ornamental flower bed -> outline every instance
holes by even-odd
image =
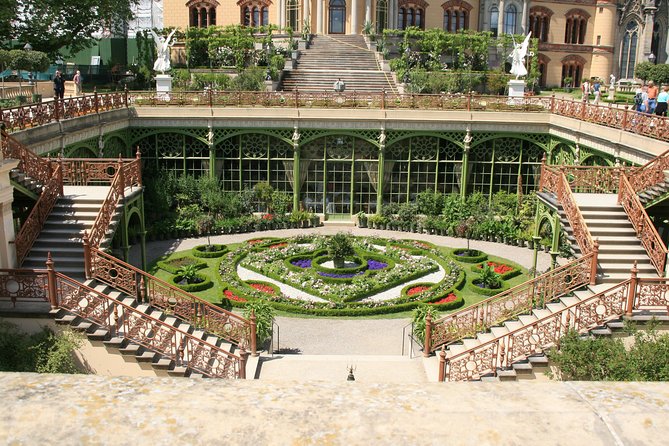
[[[413,296],[413,295],[421,293],[430,289],[430,287],[428,286],[415,286],[406,291],[408,296]]]
[[[312,259],[299,259],[297,260],[293,260],[292,259],[291,264],[303,269],[310,268],[311,268]]]
[[[381,270],[387,268],[388,264],[383,262],[371,259],[367,259],[367,269],[371,271]]]
[[[223,293],[225,298],[230,299],[228,300],[243,303],[247,302],[247,299],[240,297],[236,295],[231,291],[226,289]]]
[[[269,249],[277,249],[286,247],[288,244],[285,242],[280,243],[274,244],[269,246]]]
[[[513,268],[507,265],[490,261],[486,262],[486,264],[492,268],[493,268],[494,272],[498,274],[502,275],[513,270]],[[483,266],[483,264],[475,266],[477,269],[482,270]]]
[[[449,293],[447,296],[437,301],[430,303],[433,305],[439,305],[454,302],[457,300],[457,296],[453,293]]]
[[[268,285],[260,283],[250,283],[249,285],[253,288],[263,293],[271,295],[275,294],[275,289],[272,287]]]

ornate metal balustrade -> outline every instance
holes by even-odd
[[[548,348],[558,345],[559,339],[571,329],[583,332],[598,326],[609,320],[620,317],[625,313],[629,296],[634,294],[634,287],[629,287],[633,280],[629,279],[605,291],[587,298],[527,325],[448,358],[443,350],[440,354],[439,381],[458,381],[476,379],[490,373],[496,374],[498,370],[511,367],[512,363],[524,359],[533,354],[539,353]]]
[[[28,217],[15,237],[15,245],[18,265],[21,264],[37,239],[55,203],[63,194],[62,170],[60,166],[56,166],[50,179],[44,186],[43,190],[38,200],[33,207]]]
[[[42,184],[46,184],[51,179],[53,172],[53,168],[47,159],[38,156],[31,151],[25,146],[2,130],[0,139],[2,146],[2,154],[4,159],[19,159],[18,169],[37,181]]]
[[[47,290],[47,270],[42,270],[0,269],[0,301],[10,301],[13,307],[18,302],[26,302],[30,303],[39,302],[49,302]]]
[[[619,188],[618,203],[621,204],[625,211],[636,232],[637,236],[641,241],[653,265],[656,269],[659,275],[664,275],[668,251],[657,231],[653,223],[650,219],[633,188],[625,175],[621,175]]]
[[[566,177],[572,192],[579,193],[617,193],[621,174],[623,172],[632,172],[636,168],[628,167],[581,166],[571,166],[563,165],[558,168]]]
[[[665,171],[669,169],[669,151],[666,151],[641,167],[636,169],[632,172],[628,173],[628,179],[635,192],[638,193],[647,189],[652,186],[656,185],[665,181]]]
[[[112,93],[85,95],[67,99],[47,101],[41,103],[24,105],[6,109],[0,109],[0,118],[8,131],[15,131],[46,124],[64,119],[68,119],[116,109],[124,108],[128,106],[126,91]]]
[[[90,321],[109,331],[110,335],[124,338],[174,361],[176,366],[182,366],[212,378],[244,379],[247,375],[245,370],[248,355],[243,348],[238,356],[144,313],[109,296],[99,292],[55,271],[50,256],[45,270],[16,270],[4,269],[0,270],[0,295],[3,299],[9,299],[14,305],[17,301],[26,302],[49,302],[54,309],[60,308]]]
[[[543,308],[545,304],[555,300],[561,296],[588,284],[594,283],[596,271],[596,254],[593,252],[492,297],[456,312],[450,314],[434,322],[428,322],[426,329],[426,344],[423,350],[425,356],[443,346],[479,332],[484,331],[501,322],[530,311],[534,308]]]
[[[163,281],[145,272],[90,246],[85,245],[84,250],[86,275],[87,279],[94,279],[147,303],[179,318],[196,327],[202,328],[228,341],[250,349],[252,355],[256,355],[256,329],[255,316],[251,316],[249,320],[214,305]]]
[[[542,162],[540,186],[540,190],[545,190],[556,195],[558,201],[561,205],[567,217],[582,255],[586,255],[598,250],[596,243],[592,238],[577,204],[570,187],[569,182],[564,172],[555,167],[549,166]]]

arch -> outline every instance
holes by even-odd
[[[134,157],[136,154],[131,153],[124,139],[117,135],[109,135],[103,139],[102,156],[106,158],[115,158],[119,156],[126,157]]]
[[[443,14],[443,29],[449,32],[455,32],[469,29],[469,25],[470,13],[473,8],[473,6],[462,0],[449,0],[441,5],[444,11]]]
[[[622,42],[620,54],[620,79],[630,79],[634,77],[634,73],[637,57],[637,48],[640,30],[639,23],[635,20],[629,20],[625,26],[622,34]]]
[[[185,4],[189,11],[188,15],[189,19],[189,26],[194,27],[207,27],[216,25],[216,8],[221,4],[216,0],[190,0]]]
[[[535,6],[530,8],[529,15],[529,30],[532,34],[532,36],[538,38],[540,42],[547,42],[549,38],[550,23],[553,13],[553,11],[548,8],[541,6]]]
[[[581,83],[581,78],[583,77],[584,69],[586,61],[583,57],[576,55],[569,55],[561,60],[562,68],[562,73],[563,87],[564,85],[564,78],[572,78],[572,87],[579,87]]]
[[[272,0],[239,0],[237,4],[240,8],[240,23],[245,26],[254,27],[264,26],[269,24],[269,8],[272,3]]]
[[[503,20],[504,32],[506,34],[515,34],[516,32],[518,21],[518,7],[512,3],[507,5],[504,11],[504,22]]]
[[[571,44],[584,44],[588,21],[590,17],[590,14],[583,10],[575,8],[565,12],[566,25],[565,23],[565,36],[564,43]]]
[[[429,4],[424,0],[400,0],[398,3],[398,29],[404,29],[413,26],[423,29],[425,28],[425,12]]]
[[[493,4],[490,8],[489,12],[490,20],[490,30],[492,33],[494,38],[497,36],[499,32],[498,28],[499,14],[499,10],[497,6]]]
[[[79,143],[67,148],[65,152],[65,158],[98,158],[98,151],[91,146],[91,144],[83,143]]]

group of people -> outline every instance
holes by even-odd
[[[666,116],[667,112],[669,96],[669,86],[663,85],[661,89],[655,85],[653,81],[649,81],[647,84],[637,88],[634,98],[634,110],[642,113],[655,114],[661,116]]]
[[[582,99],[585,103],[588,101],[590,94],[594,94],[593,104],[598,105],[601,99],[602,88],[601,83],[599,79],[594,79],[592,85],[589,80],[584,80],[581,85],[582,93]]]
[[[60,70],[56,70],[53,81],[54,99],[63,99],[65,91],[65,80]],[[82,93],[82,82],[83,80],[81,75],[80,70],[77,70],[72,80],[74,84],[75,88],[75,95],[79,97]]]

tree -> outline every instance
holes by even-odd
[[[9,53],[9,66],[13,69],[33,72],[37,71],[39,72],[47,70],[50,64],[50,61],[46,53],[39,51],[11,50]],[[21,82],[21,77],[19,77],[19,82]]]
[[[0,47],[4,47],[11,42],[12,34],[12,21],[15,17],[16,11],[16,0],[0,0]]]
[[[65,6],[61,0],[0,0],[0,10],[5,11],[4,3],[14,3],[9,31],[6,30],[5,23],[7,12],[0,13],[0,20],[4,20],[0,26],[0,40],[12,38],[23,44],[30,43],[34,49],[47,53],[53,59],[64,47],[68,47],[71,52],[75,53],[91,45],[94,39],[93,34],[103,29],[115,29],[133,17],[131,6],[137,3],[137,0],[79,0],[76,5]]]

